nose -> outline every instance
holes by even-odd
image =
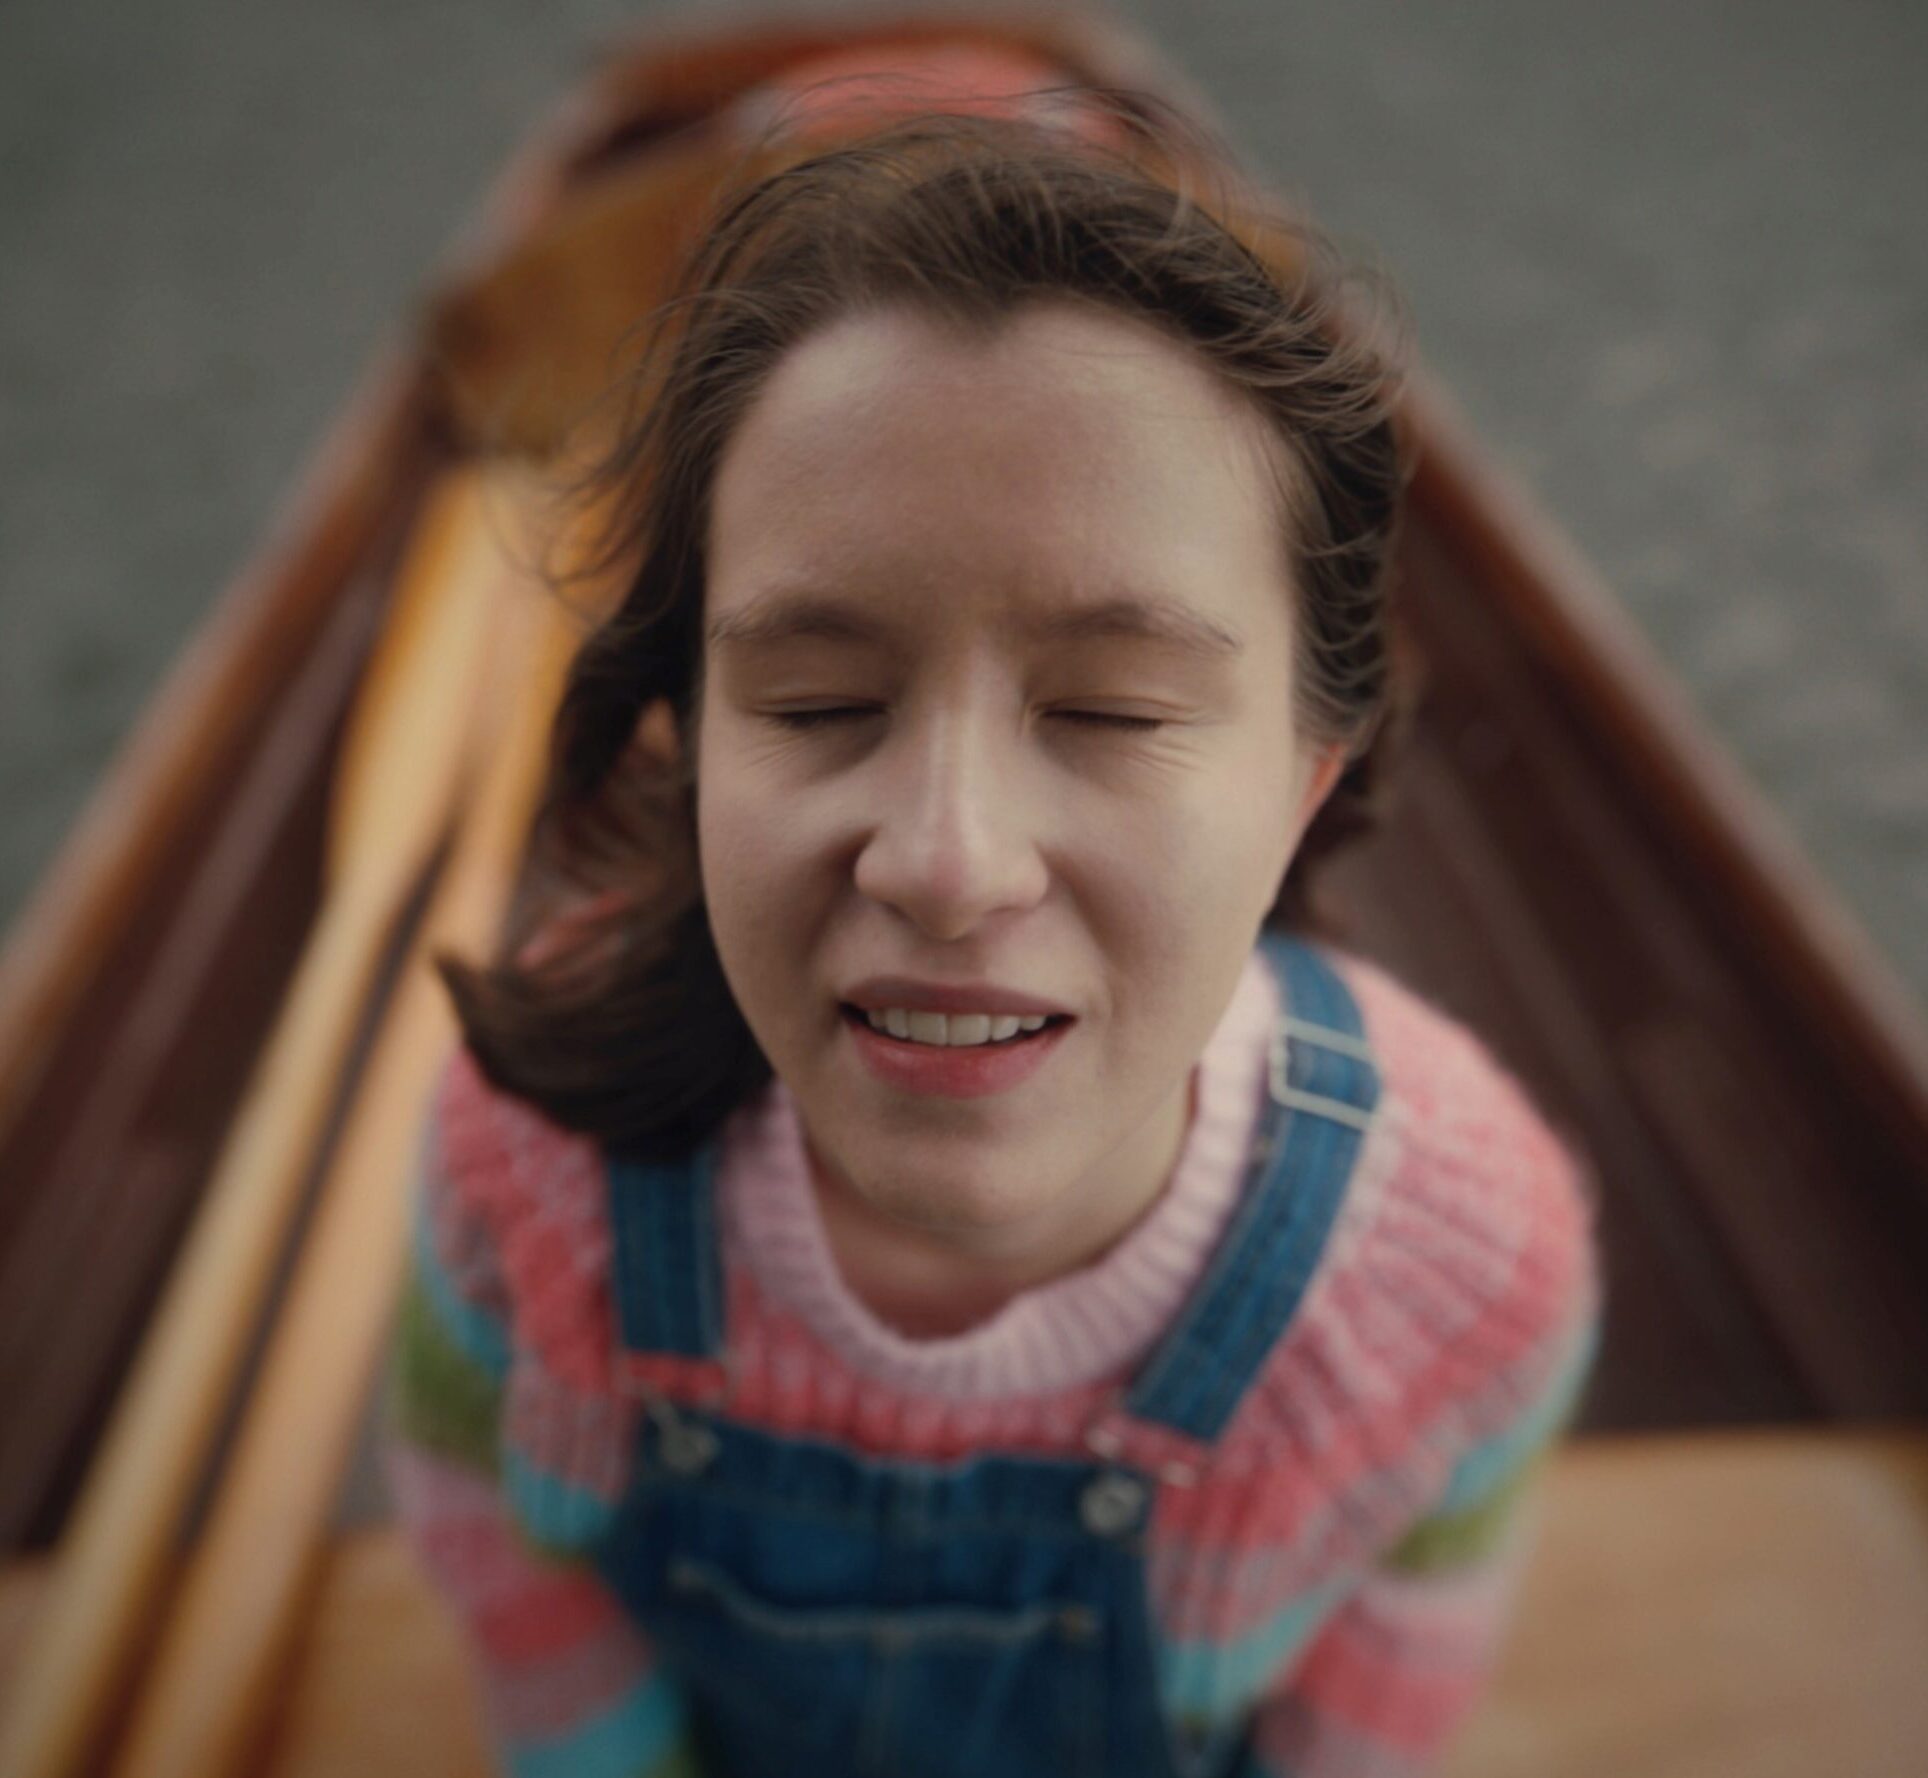
[[[993,915],[1034,905],[1045,893],[1048,872],[1029,813],[1016,762],[1000,743],[988,716],[952,711],[905,728],[886,742],[865,838],[854,869],[859,892],[896,910],[934,941],[964,938]]]

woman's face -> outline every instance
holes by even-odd
[[[1289,574],[1259,420],[1184,348],[1133,319],[1056,301],[1021,311],[989,342],[909,309],[854,315],[809,338],[783,358],[729,443],[714,486],[696,785],[702,882],[724,971],[750,1027],[798,1106],[819,1180],[884,1222],[963,1249],[1017,1254],[1142,1209],[1169,1171],[1185,1126],[1190,1071],[1224,1010],[1303,828],[1343,763],[1334,750],[1315,760],[1294,738]],[[920,1020],[907,1039],[873,1031],[852,1004],[941,1011],[946,987],[987,993],[986,1013],[1055,1011],[1044,1031],[981,1048],[984,1024]]]

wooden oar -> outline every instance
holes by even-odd
[[[444,833],[469,751],[492,589],[510,573],[500,534],[514,484],[470,469],[453,475],[429,504],[404,565],[382,642],[355,710],[329,831],[327,894],[274,1035],[252,1082],[59,1548],[46,1617],[12,1687],[0,1733],[0,1771],[12,1778],[61,1778],[82,1764],[152,1619],[183,1511],[197,1483],[254,1330],[372,981],[399,915]]]
[[[403,1270],[410,1180],[435,1071],[456,1038],[446,992],[428,966],[428,953],[446,948],[474,954],[490,946],[500,925],[540,784],[556,694],[579,631],[556,601],[530,594],[521,603],[534,635],[505,622],[517,672],[491,701],[506,707],[505,728],[474,807],[464,824],[366,1069],[230,1459],[113,1769],[118,1778],[210,1778],[247,1769],[284,1665],[359,1425]]]

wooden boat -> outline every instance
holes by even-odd
[[[1649,1524],[1656,1476],[1760,1478],[1753,1533],[1787,1552],[1785,1585],[1819,1585],[1851,1544],[1876,1580],[1928,1552],[1918,1493],[1928,1427],[1928,1039],[1908,1002],[1752,791],[1699,728],[1660,665],[1554,528],[1486,464],[1439,391],[1418,377],[1406,405],[1416,467],[1398,594],[1421,690],[1399,790],[1378,833],[1323,868],[1316,895],[1329,926],[1479,1030],[1595,1165],[1610,1277],[1604,1359],[1557,1499],[1630,1529]],[[413,331],[371,373],[318,458],[287,518],[183,657],[0,955],[0,1483],[0,1531],[17,1554],[57,1536],[114,1403],[215,1161],[230,1149],[264,1043],[327,921],[348,720],[423,559],[447,568],[450,485],[542,450],[603,369],[614,335],[645,307],[732,152],[747,97],[834,54],[1026,56],[1046,74],[1159,91],[1197,115],[1206,107],[1141,45],[1093,16],[1058,13],[785,21],[653,39],[611,62],[510,170],[491,220]],[[327,1215],[325,1169],[411,970],[445,835],[460,828],[465,765],[452,754],[437,768],[445,820],[415,825],[409,871],[390,870],[391,918],[365,920],[359,1035],[310,1107],[316,1225]],[[324,1662],[298,1667],[274,1770],[385,1770],[390,1754],[328,1752],[329,1687],[348,1683]],[[380,1540],[345,1546],[306,1646],[340,1652],[395,1578]],[[1822,1525],[1830,1487],[1885,1502],[1887,1542]],[[1547,1613],[1599,1602],[1599,1574],[1582,1563],[1563,1572]],[[278,1398],[231,1381],[221,1403],[247,1433]],[[1920,1591],[1866,1609],[1924,1646]],[[1877,1661],[1862,1715],[1876,1737],[1895,1720]],[[1642,1575],[1677,1573],[1682,1548],[1649,1539]],[[200,1453],[204,1489],[232,1470],[211,1436]],[[447,1680],[426,1605],[415,1652]],[[224,1744],[257,1746],[258,1696]],[[390,1763],[434,1763],[405,1730]],[[140,1654],[130,1643],[115,1671],[131,1697]],[[494,905],[482,894],[467,930],[486,933]],[[1693,1534],[1724,1522],[1708,1494]],[[1645,1770],[1675,1769],[1636,1736]],[[249,1321],[264,1341],[290,1310]],[[1621,1606],[1630,1649],[1639,1596]]]

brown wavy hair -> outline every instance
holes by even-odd
[[[1386,582],[1404,476],[1391,413],[1394,361],[1384,328],[1360,325],[1359,283],[1314,230],[1255,199],[1218,143],[1147,95],[1077,88],[1071,96],[1115,125],[1098,141],[1042,119],[927,114],[763,165],[721,198],[675,294],[651,320],[610,447],[592,482],[608,516],[597,564],[620,564],[626,592],[574,659],[554,729],[549,777],[501,953],[485,967],[440,959],[467,1043],[489,1079],[618,1152],[663,1159],[689,1151],[772,1072],[728,989],[709,927],[697,863],[693,764],[671,737],[692,735],[701,687],[706,541],[714,476],[731,434],[787,350],[850,312],[906,304],[988,337],[1026,305],[1046,299],[1083,301],[1155,323],[1241,391],[1285,446],[1279,509],[1294,565],[1299,724],[1310,744],[1343,743],[1349,764],[1295,854],[1267,924],[1317,931],[1305,887],[1322,858],[1372,825],[1397,724]]]

